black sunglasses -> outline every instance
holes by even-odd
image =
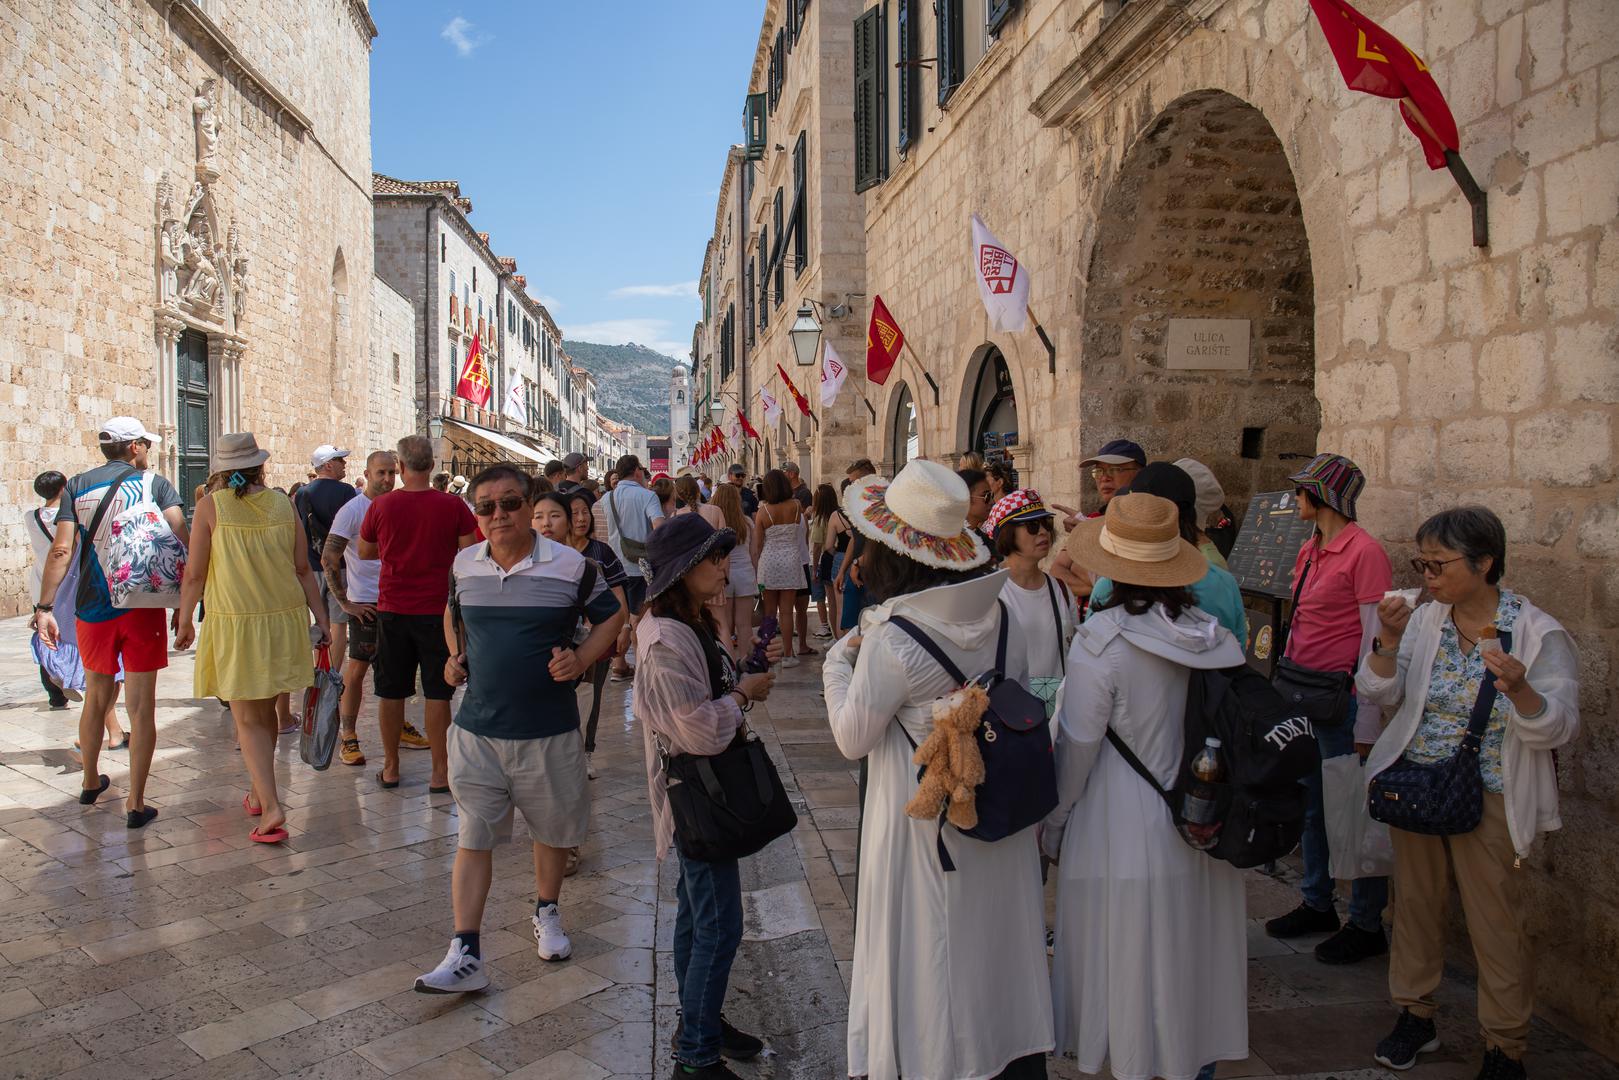
[[[508,513],[513,513],[519,510],[527,501],[525,497],[518,495],[506,495],[497,500],[483,500],[474,505],[474,513],[480,517],[488,517],[493,515],[497,506]]]

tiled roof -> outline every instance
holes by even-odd
[[[461,195],[458,180],[408,181],[373,172],[373,195],[421,195],[442,194],[449,198],[467,215],[472,212],[472,201]]]
[[[497,262],[509,273],[515,273],[517,266],[517,259],[510,257],[499,257]]]

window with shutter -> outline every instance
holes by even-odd
[[[918,6],[920,0],[897,0],[896,5],[898,128],[896,145],[901,151],[912,145],[920,135],[920,68],[916,65],[919,59]]]
[[[784,90],[785,82],[787,51],[785,28],[778,28],[773,51],[775,59],[774,92],[775,103],[779,103]]]
[[[780,250],[775,257],[773,278],[774,302],[778,306],[783,302],[785,294],[785,279],[784,275],[785,259],[785,246],[783,192],[779,187],[774,197],[772,220]]]
[[[990,33],[996,33],[1009,17],[1014,13],[1018,6],[1018,0],[987,0],[986,15],[986,30]]]
[[[766,93],[747,94],[744,113],[745,145],[746,157],[751,160],[758,160],[762,158],[765,151],[767,135],[767,112]]]
[[[779,53],[776,44],[772,44],[768,63],[766,92],[767,96],[767,111],[773,114],[778,102],[778,83]]]
[[[769,326],[769,292],[770,278],[768,262],[769,252],[769,225],[761,225],[758,253],[757,286],[759,291],[758,308],[759,329],[762,333]]]
[[[807,225],[807,134],[801,131],[795,144],[793,155],[794,199],[793,219],[790,224],[794,239],[794,261],[795,277],[801,275],[809,262],[809,251]]]
[[[954,90],[964,80],[962,16],[963,0],[934,0],[937,34],[938,101],[941,106],[946,103]]]
[[[743,321],[746,343],[751,346],[756,342],[756,323],[754,293],[754,279],[753,260],[749,258],[744,261],[742,294],[743,298]]]
[[[883,92],[885,83],[886,52],[883,34],[882,7],[867,8],[854,22],[855,189],[858,193],[882,181],[885,171],[885,152]]]

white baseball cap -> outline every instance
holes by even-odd
[[[145,439],[155,446],[161,441],[159,436],[147,430],[144,424],[136,418],[127,416],[119,416],[111,419],[99,428],[98,441],[102,444],[111,444]]]
[[[330,444],[322,444],[311,454],[311,466],[318,469],[333,460],[348,457],[352,451],[343,449]]]

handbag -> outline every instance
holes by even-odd
[[[756,853],[776,839],[794,830],[798,820],[774,765],[763,744],[744,724],[723,752],[713,756],[671,752],[664,739],[654,731],[654,738],[664,771],[664,786],[674,824],[675,844],[682,857],[707,862],[733,861]],[[717,645],[705,631],[694,627],[707,662],[711,693],[717,699],[727,692],[723,678],[724,664]]]
[[[301,760],[318,771],[324,770],[329,766],[339,733],[339,709],[343,686],[341,673],[332,669],[328,646],[320,646],[313,684],[305,690],[303,723],[300,734],[299,751]]]
[[[1479,758],[1482,738],[1498,693],[1494,674],[1486,669],[1471,711],[1469,725],[1458,749],[1445,761],[1430,763],[1411,762],[1402,758],[1378,774],[1369,784],[1368,807],[1372,819],[1407,832],[1440,836],[1461,835],[1475,830],[1482,819],[1484,790]],[[1502,650],[1511,650],[1511,632],[1500,631]]]
[[[645,541],[633,539],[624,535],[616,510],[615,492],[610,492],[606,498],[608,513],[613,529],[619,533],[619,546],[623,557],[633,562],[638,562],[646,558],[648,549]]]
[[[1337,728],[1346,722],[1351,712],[1353,683],[1353,674],[1316,670],[1295,662],[1284,655],[1291,627],[1291,616],[1277,651],[1278,658],[1271,681],[1288,705],[1308,719],[1314,727],[1325,729]],[[1299,598],[1313,561],[1307,560],[1294,591],[1292,605],[1293,617],[1296,617]]]

